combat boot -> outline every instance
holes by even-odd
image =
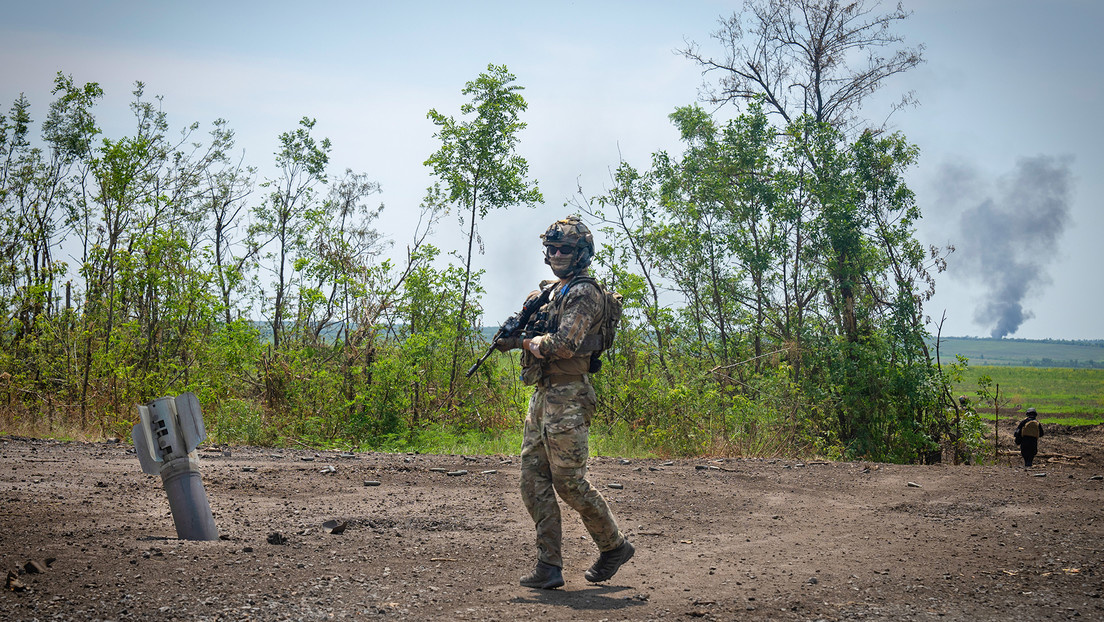
[[[520,584],[525,587],[544,589],[552,589],[560,587],[564,585],[561,568],[539,560],[532,572],[520,579]]]
[[[601,552],[598,559],[585,573],[586,580],[593,583],[605,581],[613,577],[621,566],[634,556],[635,549],[627,539],[619,547],[605,552]]]

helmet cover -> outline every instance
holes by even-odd
[[[551,266],[558,277],[565,278],[588,266],[591,262],[594,252],[594,245],[593,236],[588,228],[578,216],[573,215],[555,222],[540,236],[546,249],[553,246],[573,249],[570,263],[553,261],[546,250],[545,263]]]

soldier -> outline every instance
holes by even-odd
[[[1020,452],[1025,464],[1025,468],[1031,468],[1038,451],[1038,441],[1044,434],[1042,426],[1037,420],[1037,412],[1035,408],[1027,408],[1025,419],[1020,421],[1014,434],[1014,440],[1020,447]]]
[[[545,250],[545,261],[559,280],[541,282],[541,291],[530,294],[548,300],[536,313],[539,335],[524,339],[521,344],[507,343],[495,344],[503,349],[522,347],[523,382],[535,386],[524,425],[520,487],[522,498],[536,526],[538,557],[534,570],[519,580],[522,586],[547,589],[563,586],[561,516],[556,494],[577,512],[600,551],[599,559],[584,573],[586,580],[596,583],[610,579],[634,554],[635,549],[620,531],[603,495],[586,480],[589,424],[596,408],[596,394],[590,380],[592,345],[606,313],[604,291],[586,272],[595,251],[592,234],[576,215],[555,222],[541,236]]]

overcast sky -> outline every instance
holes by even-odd
[[[36,123],[45,116],[56,71],[105,88],[96,114],[108,138],[133,132],[128,106],[135,81],[145,82],[147,96],[161,95],[172,128],[226,118],[250,164],[270,165],[279,134],[293,129],[303,115],[318,119],[314,134],[333,140],[332,172],[351,168],[381,183],[385,211],[379,226],[401,249],[413,233],[419,204],[432,180],[422,163],[436,148],[428,109],[459,117],[460,89],[492,63],[506,65],[517,77],[529,106],[519,149],[545,196],[545,206],[494,213],[481,226],[486,247],[476,266],[486,270],[485,324],[498,324],[546,274],[538,237],[581,185],[588,197],[602,193],[620,159],[646,169],[655,150],[681,151],[667,114],[695,101],[702,78],[698,67],[674,52],[691,39],[717,54],[709,36],[740,3],[715,1],[523,2],[184,2],[4,0],[0,28],[0,105],[5,112],[21,91],[29,97]],[[924,44],[927,63],[885,84],[886,98],[914,90],[921,106],[895,114],[889,122],[922,150],[910,180],[925,216],[918,233],[923,242],[957,247],[926,311],[938,322],[945,312],[944,336],[1005,334],[1025,338],[1102,339],[1101,308],[1104,303],[1104,209],[1104,134],[1103,3],[1096,0],[1010,1],[915,0],[904,5],[915,13],[899,29],[909,45]],[[435,243],[446,250],[462,247],[458,224],[451,216],[440,223]],[[873,103],[864,113],[879,122],[887,111]]]

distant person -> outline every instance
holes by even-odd
[[[1038,441],[1044,434],[1043,428],[1037,420],[1037,412],[1035,408],[1029,408],[1026,412],[1026,417],[1020,421],[1014,434],[1014,442],[1020,446],[1020,453],[1024,460],[1025,468],[1031,468],[1038,451]]]

